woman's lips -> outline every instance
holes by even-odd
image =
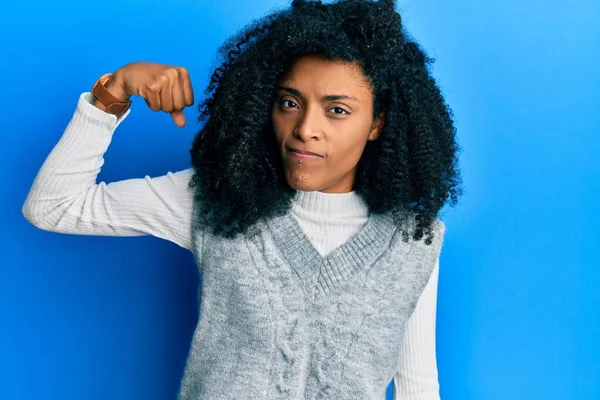
[[[304,160],[321,160],[325,157],[323,157],[319,155],[303,153],[299,151],[290,149],[288,149],[288,152],[291,158],[294,158]]]

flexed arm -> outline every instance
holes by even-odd
[[[49,231],[74,234],[109,236],[130,236],[151,235],[171,241],[185,248],[190,248],[190,223],[193,194],[187,186],[194,169],[188,169],[153,178],[148,176],[109,183],[96,181],[104,161],[103,157],[119,124],[126,118],[130,111],[118,117],[105,112],[106,108],[89,93],[82,93],[72,118],[60,139],[46,159],[34,180],[22,209],[25,218],[36,227]],[[132,94],[141,95],[153,110],[170,112],[176,124],[181,127],[186,123],[182,111],[184,106],[193,104],[188,73],[181,74],[188,83],[175,84],[169,77],[175,77],[172,67],[148,63],[135,63],[124,67],[113,74],[113,78],[106,86],[113,96],[126,100]]]

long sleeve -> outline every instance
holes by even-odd
[[[440,400],[436,352],[436,344],[435,340],[436,330],[436,318],[437,292],[439,273],[439,257],[427,283],[407,324],[404,338],[399,357],[399,368],[393,380],[393,400]]]
[[[187,186],[193,172],[192,168],[153,178],[148,176],[109,183],[96,181],[104,160],[104,155],[108,148],[115,130],[131,111],[118,118],[91,105],[92,95],[87,92],[80,95],[76,109],[66,129],[38,172],[22,208],[22,213],[31,224],[46,231],[73,234],[107,236],[134,236],[151,235],[173,242],[186,249],[190,249],[191,234],[190,229],[193,194]]]

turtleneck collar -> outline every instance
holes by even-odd
[[[300,217],[323,220],[348,219],[363,219],[369,216],[368,206],[360,196],[354,191],[346,193],[325,193],[317,191],[303,191],[297,190],[292,202],[292,212]]]

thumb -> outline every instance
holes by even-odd
[[[178,127],[184,127],[186,123],[186,119],[184,114],[183,111],[174,111],[170,113],[173,120]]]

